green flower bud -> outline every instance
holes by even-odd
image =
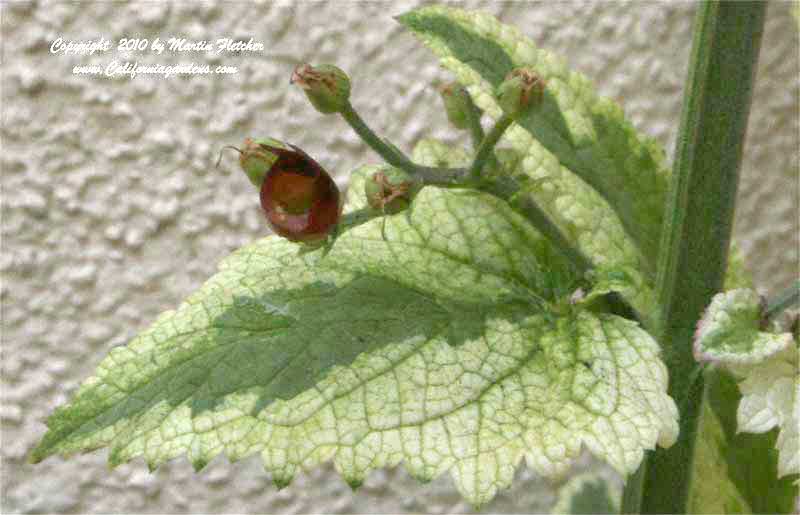
[[[350,80],[346,73],[336,66],[326,65],[312,66],[308,64],[302,64],[295,69],[289,82],[302,88],[313,106],[320,112],[326,114],[342,112],[348,104],[350,95]]]
[[[403,170],[391,167],[386,167],[376,172],[365,180],[365,193],[368,205],[373,209],[380,210],[388,214],[395,214],[407,208],[410,202],[411,190],[413,183],[410,176]]]
[[[279,157],[262,146],[275,147],[289,149],[284,144],[271,138],[257,139],[246,138],[244,142],[243,147],[240,151],[239,160],[241,168],[256,187],[261,188],[267,174]]]
[[[468,92],[462,86],[457,83],[447,83],[442,85],[438,88],[444,104],[445,109],[448,119],[453,126],[459,129],[467,129],[469,126],[469,110],[473,108]]]
[[[523,159],[523,155],[519,152],[510,148],[495,148],[494,153],[496,160],[496,173],[500,173],[505,176],[512,176],[516,174],[519,166]]]
[[[506,114],[516,119],[527,113],[529,109],[539,106],[543,101],[545,81],[529,68],[518,68],[511,71],[497,88],[496,95],[499,105]]]

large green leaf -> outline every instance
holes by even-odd
[[[259,453],[277,485],[287,485],[298,471],[330,459],[349,483],[356,487],[371,469],[403,463],[414,476],[427,481],[448,470],[466,499],[480,506],[509,484],[522,457],[542,475],[564,474],[584,445],[624,474],[638,467],[646,449],[675,442],[677,409],[666,393],[667,375],[655,341],[635,323],[616,316],[573,309],[553,311],[574,286],[572,270],[533,228],[503,202],[482,193],[425,187],[406,211],[383,219],[363,206],[363,180],[374,168],[364,168],[353,175],[343,229],[332,245],[311,251],[272,236],[240,249],[222,262],[219,273],[175,310],[167,312],[127,346],[115,348],[67,404],[48,419],[49,430],[32,454],[32,461],[110,446],[113,465],[142,455],[151,468],[183,454],[199,469],[221,452],[234,460]]]

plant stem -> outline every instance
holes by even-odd
[[[486,135],[478,148],[477,152],[469,171],[469,176],[476,180],[480,178],[481,172],[486,162],[492,155],[495,146],[504,133],[513,122],[513,118],[504,113],[497,121],[490,131],[488,135]]]
[[[495,124],[489,134],[483,138],[471,168],[441,168],[422,166],[414,163],[393,146],[389,145],[374,133],[348,102],[345,110],[341,113],[347,122],[366,143],[390,164],[404,170],[419,183],[451,187],[471,187],[504,200],[523,216],[571,262],[579,275],[583,275],[593,267],[591,261],[569,241],[555,224],[530,196],[517,194],[521,188],[517,181],[510,177],[481,177],[480,173],[484,164],[489,160],[494,160],[493,148],[514,120],[504,114]],[[618,294],[612,293],[606,296],[612,313],[637,321],[641,318]],[[477,131],[483,132],[477,117]],[[477,107],[472,104],[475,113],[478,113]]]
[[[417,165],[394,146],[388,144],[371,129],[348,101],[344,110],[340,113],[345,120],[364,142],[377,153],[389,164],[405,171],[423,183],[445,186],[472,186],[474,181],[469,181],[467,170],[463,168],[440,168]]]
[[[481,123],[481,119],[482,111],[475,104],[470,95],[466,95],[468,105],[467,112],[467,120],[469,127],[470,135],[473,147],[477,152],[485,138],[485,132]],[[496,169],[498,163],[493,151],[487,158],[486,163],[494,169]]]
[[[393,166],[406,170],[413,166],[412,162],[396,148],[388,145],[372,131],[348,101],[344,110],[340,113],[345,120],[360,137],[366,143],[388,163]]]
[[[480,184],[479,189],[507,201],[515,210],[521,214],[544,236],[560,250],[572,263],[576,268],[579,274],[583,274],[593,267],[591,261],[579,250],[571,244],[556,225],[529,195],[517,195],[521,188],[517,181],[509,177],[501,177],[484,180]]]
[[[661,342],[670,378],[669,393],[680,408],[680,435],[677,443],[670,449],[658,449],[648,455],[643,467],[626,487],[623,509],[625,513],[686,513],[693,468],[694,449],[703,396],[703,377],[693,378],[695,365],[691,348],[692,335],[698,319],[714,294],[722,289],[731,234],[740,166],[766,6],[763,2],[705,2],[697,5],[693,45],[672,181],[666,207],[659,257],[657,286],[662,311],[657,333]]]
[[[796,281],[794,284],[780,293],[774,298],[767,302],[767,306],[763,314],[763,319],[767,322],[779,315],[784,311],[800,303],[800,281]]]
[[[485,137],[484,131],[480,121],[481,115],[481,111],[474,103],[470,95],[466,95],[468,100],[467,120],[469,125],[470,134],[473,145],[473,147],[477,150]]]

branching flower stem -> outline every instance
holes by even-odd
[[[412,177],[417,183],[447,187],[471,188],[490,194],[507,202],[557,248],[574,266],[578,275],[584,275],[593,268],[592,262],[566,238],[559,228],[529,195],[518,195],[522,186],[512,177],[500,175],[486,176],[481,174],[484,165],[494,159],[494,147],[514,120],[510,117],[504,114],[480,143],[474,160],[470,168],[443,168],[422,166],[414,163],[398,149],[375,134],[348,101],[345,109],[341,113],[344,119],[362,139],[369,146],[389,164],[402,169]],[[613,313],[635,321],[640,321],[641,317],[619,294],[613,292],[605,296]],[[483,133],[478,116],[479,112],[476,106],[473,131],[476,137],[478,130]]]
[[[467,170],[462,168],[442,168],[422,166],[414,163],[398,149],[379,137],[366,123],[349,102],[340,113],[344,119],[363,141],[389,164],[405,171],[420,183],[443,186],[475,186],[468,179]]]
[[[414,163],[394,147],[389,145],[372,130],[349,103],[341,113],[344,119],[363,140],[390,165],[403,169],[416,181],[423,184],[451,187],[470,187],[490,194],[508,202],[558,248],[573,264],[580,273],[588,271],[592,266],[590,260],[571,244],[556,225],[538,205],[528,196],[515,195],[520,191],[520,185],[512,177],[482,177],[481,172],[488,158],[492,156],[494,147],[513,120],[504,114],[480,144],[475,158],[470,168],[439,168],[422,166]]]
[[[481,115],[481,111],[474,103],[470,95],[467,95],[467,98],[469,107],[466,114],[471,138],[474,148],[477,150],[485,138],[485,133],[480,121]]]
[[[508,128],[513,122],[513,118],[506,114],[503,114],[483,140],[478,148],[477,152],[469,171],[469,176],[476,180],[480,179],[483,168],[487,161],[493,154],[494,148],[499,140]]]

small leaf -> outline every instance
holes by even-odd
[[[222,262],[220,271],[176,310],[167,312],[127,346],[114,348],[68,404],[48,419],[48,432],[32,454],[32,461],[110,446],[110,462],[117,465],[142,455],[151,468],[184,454],[198,469],[222,452],[233,460],[259,453],[278,488],[289,484],[296,473],[331,459],[347,483],[357,487],[372,469],[402,463],[413,476],[427,481],[449,470],[465,499],[480,506],[510,484],[521,459],[547,477],[565,473],[584,445],[623,474],[636,470],[646,449],[673,444],[677,436],[677,408],[666,392],[668,378],[655,341],[635,323],[613,315],[574,310],[562,316],[549,309],[572,291],[575,279],[570,268],[533,228],[501,201],[480,193],[428,187],[418,192],[407,210],[384,218],[366,212],[362,181],[375,167],[355,172],[341,232],[329,248],[301,252],[300,246],[272,236],[240,249]]]
[[[761,330],[762,306],[759,296],[751,290],[741,289],[716,295],[698,324],[695,336],[694,350],[697,361],[709,361],[726,367],[743,379],[738,383],[742,396],[737,413],[738,432],[764,433],[776,427],[780,429],[776,443],[779,452],[778,477],[800,473],[800,456],[797,451],[800,446],[800,371],[798,363],[800,352],[790,333],[775,334]]]
[[[602,267],[592,271],[589,275],[592,283],[591,290],[577,300],[581,303],[589,303],[611,292],[626,292],[636,281],[623,269],[618,270],[606,267]]]
[[[800,474],[800,423],[800,374],[798,370],[798,359],[800,355],[796,346],[780,353],[772,358],[752,367],[745,379],[739,385],[742,397],[737,414],[737,419],[739,431],[755,433],[763,433],[775,427],[781,428],[775,445],[779,451],[778,477],[794,474]]]
[[[779,454],[775,446],[778,432],[774,429],[766,433],[754,434],[737,431],[737,410],[741,397],[736,378],[726,370],[715,367],[705,371],[705,399],[699,425],[692,474],[701,480],[692,482],[689,498],[689,513],[793,513],[797,489],[788,478],[777,479]]]
[[[791,333],[776,334],[760,330],[762,311],[760,297],[754,291],[747,289],[738,289],[716,295],[698,323],[694,344],[694,352],[696,360],[702,362],[717,362],[728,366],[749,365],[760,363],[781,352],[794,347]]]

